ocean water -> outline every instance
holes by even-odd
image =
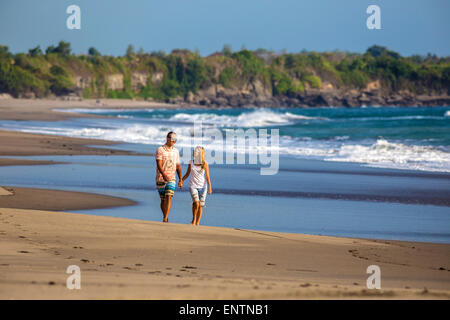
[[[64,110],[64,112],[78,112],[105,115],[109,119],[75,119],[50,123],[46,122],[0,121],[0,128],[30,132],[105,139],[144,144],[158,144],[163,142],[168,131],[172,130],[178,133],[178,147],[190,145],[190,138],[193,134],[194,124],[201,122],[205,131],[209,129],[219,129],[225,134],[226,130],[240,128],[245,130],[262,128],[279,129],[280,143],[277,148],[280,155],[290,155],[303,159],[316,159],[326,161],[353,162],[376,167],[445,172],[450,172],[450,106],[441,107],[388,107],[340,108],[321,108],[257,109],[253,108],[237,109],[142,109],[133,110],[119,109],[80,109]],[[206,147],[212,149],[225,147],[216,143],[206,143]]]
[[[257,166],[241,165],[211,165],[213,195],[208,195],[201,225],[259,230],[363,238],[450,243],[450,174],[417,172],[419,171],[364,167],[354,163],[299,159],[288,156],[281,156],[279,173],[271,176],[261,176]],[[35,156],[30,159],[63,161],[68,164],[33,166],[16,166],[0,167],[1,184],[5,185],[88,192],[128,198],[136,201],[139,205],[127,207],[74,211],[80,213],[156,221],[162,220],[159,204],[159,197],[155,188],[155,159],[151,156]],[[190,223],[192,218],[190,197],[186,183],[183,189],[176,188],[169,219],[173,223]],[[127,144],[117,148],[139,151],[154,151],[157,145]],[[187,165],[182,165],[184,173]]]
[[[189,143],[193,130],[193,123],[201,121],[207,130],[213,128],[223,131],[234,128],[253,129],[280,129],[280,143],[278,147],[280,158],[278,174],[268,176],[260,175],[260,164],[211,164],[213,194],[208,196],[202,225],[363,238],[388,239],[450,243],[450,107],[422,108],[380,108],[255,109],[103,110],[69,110],[69,112],[82,112],[102,114],[109,118],[75,118],[57,122],[15,121],[0,121],[0,128],[20,131],[114,140],[127,142],[113,148],[152,153],[163,143],[168,130],[178,132],[178,148]],[[139,202],[137,206],[120,208],[76,211],[82,213],[158,221],[162,218],[159,206],[159,198],[154,185],[155,161],[153,156],[37,156],[29,158],[68,162],[64,164],[45,166],[20,166],[0,167],[0,180],[2,185],[23,186],[99,193],[129,198]],[[169,218],[171,222],[189,223],[191,219],[191,201],[186,187],[176,192]],[[217,143],[211,143],[207,148],[218,148]]]

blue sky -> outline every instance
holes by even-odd
[[[285,49],[290,52],[298,52],[304,49],[311,51],[331,51],[336,49],[362,53],[373,44],[383,45],[404,55],[434,53],[444,57],[450,55],[450,23],[447,17],[450,11],[450,0],[251,0],[120,0],[0,0],[0,44],[9,45],[11,52],[25,52],[39,44],[43,49],[62,40],[70,41],[74,53],[86,53],[89,47],[94,46],[103,54],[122,55],[130,43],[137,49],[142,48],[146,51],[163,50],[168,52],[176,48],[198,49],[203,56],[222,49],[224,44],[230,44],[233,50],[239,50],[244,46],[249,49],[263,48],[278,51]],[[366,26],[366,8],[373,4],[380,5],[382,30],[368,30]],[[67,30],[66,25],[67,16],[66,8],[73,3],[81,8],[81,30]]]

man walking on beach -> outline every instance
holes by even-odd
[[[181,179],[182,171],[180,161],[179,151],[174,146],[177,139],[175,132],[168,132],[166,139],[166,143],[158,148],[156,152],[156,186],[161,199],[161,203],[160,205],[163,215],[163,222],[168,222],[168,217],[171,206],[171,199],[174,194],[176,181],[175,172],[177,173],[179,182],[178,185],[181,189],[183,185],[182,177]]]

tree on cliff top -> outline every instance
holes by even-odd
[[[33,57],[36,56],[42,55],[43,53],[39,45],[38,46],[29,50],[29,55]]]
[[[63,56],[67,56],[71,54],[71,46],[69,42],[61,41],[60,40],[57,47],[52,46],[54,45],[49,46],[46,50],[46,54],[54,53],[59,54]]]
[[[133,58],[136,54],[134,48],[134,47],[131,43],[127,48],[126,53],[126,57],[129,58]]]
[[[88,54],[93,57],[97,57],[102,55],[101,54],[96,48],[92,47],[91,46],[88,50]]]

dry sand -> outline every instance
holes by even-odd
[[[392,241],[378,241],[256,231],[144,221],[69,213],[0,208],[0,299],[101,299],[255,299],[349,298],[414,299],[450,299],[449,245],[418,243]],[[374,263],[381,268],[381,290],[367,290],[366,285],[366,268]],[[81,270],[81,290],[66,289],[66,270],[69,265],[78,265]]]

